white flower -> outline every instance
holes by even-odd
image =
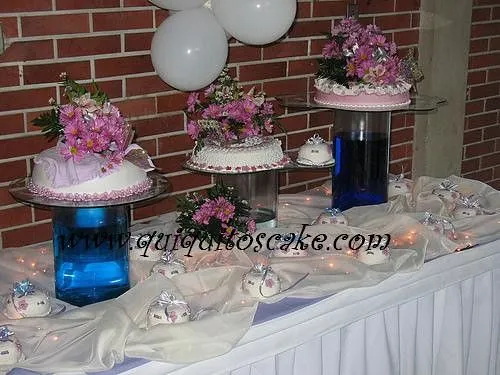
[[[93,113],[100,109],[99,108],[95,100],[91,99],[90,94],[91,93],[87,93],[74,100],[75,104],[82,108],[86,113]]]

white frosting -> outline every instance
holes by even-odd
[[[186,268],[180,261],[170,262],[166,262],[161,260],[155,264],[152,269],[150,273],[158,273],[168,278],[171,278],[186,272]]]
[[[91,194],[96,194],[124,190],[128,188],[144,182],[148,179],[147,174],[144,170],[125,160],[120,166],[116,168],[116,171],[108,175],[75,185],[56,188],[53,187],[49,179],[43,166],[39,164],[35,164],[33,171],[31,180],[33,184],[39,187],[50,189],[52,192],[66,194],[70,193]]]
[[[373,248],[369,250],[363,248],[358,251],[357,255],[357,259],[362,262],[368,265],[372,265],[386,263],[389,259],[390,255],[388,247],[381,251],[380,248]]]
[[[226,171],[231,172],[242,172],[254,170],[262,170],[282,167],[288,161],[283,152],[281,146],[281,141],[270,137],[265,137],[253,142],[233,144],[228,146],[208,145],[205,146],[195,154],[193,154],[187,164],[198,169]]]
[[[270,270],[265,275],[258,271],[252,269],[252,270],[247,273],[243,276],[242,286],[244,291],[245,291],[255,298],[264,298],[273,296],[277,294],[281,291],[281,283],[279,278],[277,274]]]
[[[186,304],[163,304],[155,303],[150,306],[148,313],[148,323],[150,328],[159,324],[175,324],[184,323],[190,321],[191,312],[189,306]]]
[[[24,295],[19,297],[11,295],[7,296],[4,307],[3,313],[10,319],[17,319],[39,317],[44,317],[50,314],[51,310],[51,306],[50,297],[43,292],[36,289],[34,292],[25,296]]]
[[[348,225],[348,221],[346,216],[342,214],[337,214],[333,215],[329,213],[325,212],[325,213],[320,214],[317,219],[311,224],[314,225],[331,224],[342,225]]]
[[[408,183],[404,181],[392,181],[388,183],[388,198],[390,198],[401,195],[406,195],[404,194],[410,193],[410,188],[409,183]]]
[[[20,343],[12,336],[10,341],[0,341],[0,365],[12,365],[18,363],[23,357],[23,355]]]
[[[307,144],[307,143],[300,147],[298,154],[297,162],[302,164],[311,165],[320,165],[330,163],[333,161],[332,150],[331,145],[327,143],[313,144]]]
[[[317,78],[315,81],[315,88],[324,92],[344,96],[357,96],[363,93],[366,94],[373,94],[386,96],[387,95],[398,95],[409,91],[412,85],[402,81],[398,82],[394,85],[380,86],[374,86],[360,83],[351,85],[349,88],[339,84],[327,78]]]
[[[460,219],[473,217],[478,215],[478,211],[476,208],[472,208],[459,206],[454,209],[453,213],[453,217],[456,219]]]

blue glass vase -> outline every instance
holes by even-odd
[[[333,144],[336,163],[333,173],[333,207],[343,211],[356,206],[373,205],[387,202],[387,195],[389,164],[389,152],[390,112],[361,112],[337,110],[335,114],[335,135]]]
[[[54,256],[55,282],[56,298],[76,306],[83,306],[117,297],[125,292],[130,288],[129,277],[129,261],[128,257],[129,245],[129,230],[130,222],[128,206],[114,206],[112,207],[86,208],[69,208],[61,207],[53,209],[53,234]]]

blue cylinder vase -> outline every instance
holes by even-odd
[[[387,202],[388,175],[389,171],[390,123],[391,112],[362,112],[338,110],[335,113],[335,135],[333,144],[336,163],[333,173],[333,207],[343,211],[356,206],[373,205]]]
[[[128,206],[113,206],[111,207],[85,208],[77,208],[61,207],[53,209],[53,234],[54,256],[55,284],[56,298],[76,306],[83,306],[114,298],[124,293],[130,288],[129,275],[129,232],[130,222]]]

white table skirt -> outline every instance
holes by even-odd
[[[237,346],[225,355],[186,366],[179,366],[156,362],[150,362],[122,374],[173,374],[290,375],[294,374],[307,375],[325,374],[332,375],[428,375],[487,375],[500,374],[500,240],[476,248],[440,258],[425,264],[419,272],[408,274],[397,274],[375,287],[346,290],[315,304],[273,320],[253,326]]]

